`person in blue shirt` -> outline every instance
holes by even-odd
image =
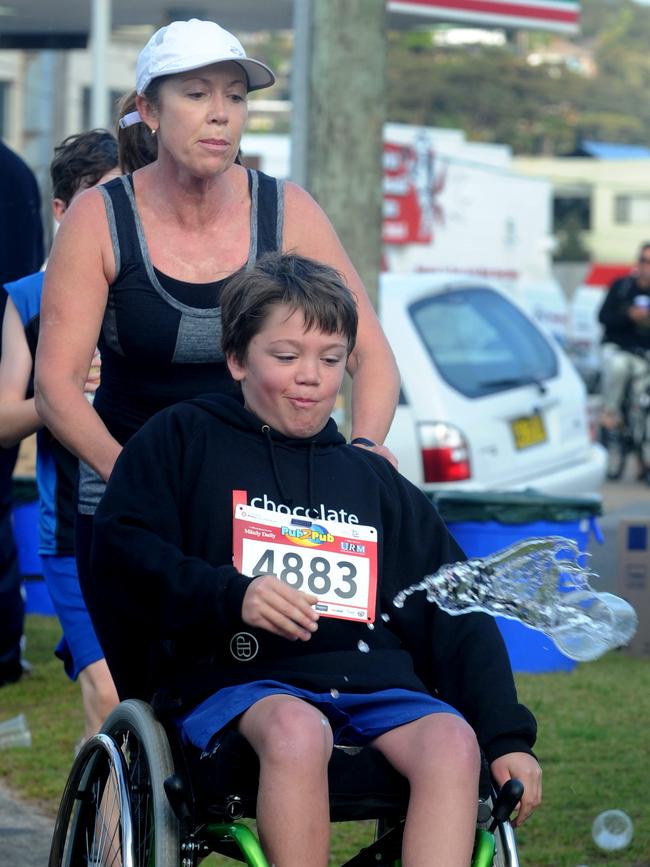
[[[21,157],[0,140],[0,286],[10,280],[14,280],[38,269],[43,261],[43,234],[40,193],[34,174]],[[21,593],[21,583],[11,519],[11,493],[12,477],[17,456],[17,446],[7,449],[0,448],[0,686],[17,681],[22,676],[21,643],[24,619],[24,605]],[[4,289],[0,294],[0,324],[4,316],[7,295]]]
[[[79,679],[83,699],[86,737],[98,730],[106,715],[117,701],[115,689],[81,595],[74,558],[74,491],[78,461],[43,426],[34,406],[33,389],[33,367],[39,331],[41,292],[45,273],[37,272],[5,285],[9,298],[3,324],[4,351],[0,363],[0,446],[11,446],[37,431],[37,481],[40,505],[39,530],[39,552],[42,558],[44,577],[62,626],[64,636],[56,651],[64,663],[67,674],[74,680]],[[56,150],[51,167],[54,218],[60,222],[70,204],[78,193],[118,174],[117,142],[108,131],[94,130],[69,137]],[[99,358],[96,358],[85,388],[87,396],[97,388]]]

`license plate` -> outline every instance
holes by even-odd
[[[547,436],[542,417],[538,412],[530,416],[514,419],[511,423],[511,427],[514,439],[516,449],[521,450],[547,441]]]

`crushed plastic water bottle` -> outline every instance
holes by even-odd
[[[15,717],[0,722],[0,749],[12,747],[31,747],[32,744],[31,733],[28,728],[25,716],[21,713]]]
[[[622,849],[629,845],[633,837],[634,832],[632,820],[625,812],[617,809],[603,811],[595,819],[592,826],[592,836],[595,843],[599,848],[608,851],[614,851]]]
[[[524,539],[489,556],[445,565],[432,575],[398,593],[392,603],[398,608],[403,607],[407,598],[417,591],[425,591],[427,599],[452,615],[477,611],[512,619],[545,633],[565,655],[578,661],[592,661],[609,650],[629,643],[637,629],[638,619],[633,607],[623,599],[612,594],[594,591],[588,580],[597,576],[578,561],[585,557],[575,541],[561,537]]]

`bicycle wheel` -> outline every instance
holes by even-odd
[[[631,449],[631,445],[627,433],[623,430],[607,430],[603,429],[601,432],[601,441],[607,452],[607,478],[610,480],[619,480],[623,474],[625,467],[627,457]]]
[[[147,704],[136,700],[128,700],[117,706],[107,719],[102,730],[118,745],[125,762],[131,809],[134,861],[134,867],[178,867],[180,860],[180,834],[179,823],[171,808],[164,789],[164,782],[174,771],[170,748],[165,731]]]
[[[99,734],[85,743],[76,759],[65,787],[54,830],[48,867],[91,867],[95,865],[119,865],[123,867],[133,867],[131,823],[126,769],[123,756],[109,737]]]

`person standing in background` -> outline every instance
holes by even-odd
[[[38,270],[44,261],[43,229],[40,210],[41,200],[36,178],[26,163],[0,140],[0,285]],[[11,485],[18,447],[8,449],[0,448],[0,686],[19,680],[23,672],[21,657],[21,643],[24,621],[24,605],[21,590],[21,581],[11,519]],[[0,294],[0,326],[4,318],[7,294],[3,288]]]
[[[37,182],[33,173],[24,161],[0,140],[0,283],[4,284],[9,281],[15,280],[39,270],[44,261],[44,242],[41,212],[41,199]]]
[[[81,594],[74,558],[74,491],[78,462],[44,427],[35,409],[33,394],[33,363],[39,336],[40,305],[44,272],[36,273],[6,284],[9,297],[3,325],[4,355],[0,361],[0,445],[11,446],[37,431],[37,482],[40,502],[39,547],[44,578],[63,631],[63,637],[55,652],[64,664],[66,672],[72,680],[79,680],[83,701],[86,738],[98,731],[105,717],[117,701],[117,696]],[[116,138],[105,130],[98,129],[67,137],[57,148],[50,169],[53,195],[52,210],[58,224],[75,197],[86,189],[119,175]],[[96,389],[98,381],[98,357],[94,357],[84,390],[87,395]]]
[[[18,446],[6,449],[0,447],[0,686],[18,681],[24,672],[21,660],[21,643],[24,621],[24,604],[21,589],[21,579],[18,566],[17,553],[11,521],[11,492],[12,476],[18,452]],[[5,289],[0,286],[0,323],[3,321],[8,297]],[[1,356],[1,328],[0,330],[0,358]]]

